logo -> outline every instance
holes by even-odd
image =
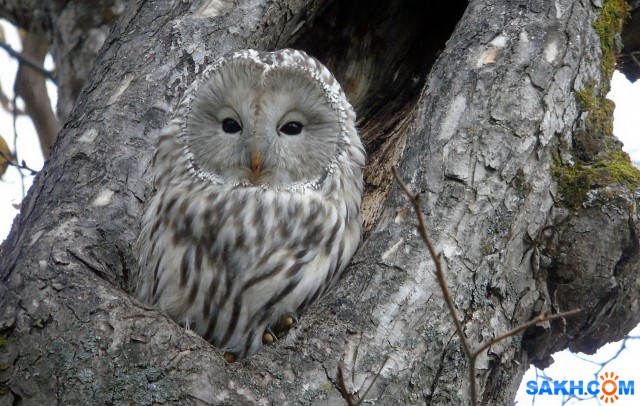
[[[616,394],[618,390],[618,382],[619,377],[614,373],[605,372],[604,375],[600,375],[600,380],[602,380],[601,387],[601,391],[603,394],[599,396],[599,399],[604,401],[606,403],[612,403],[619,399],[618,395]]]
[[[634,380],[620,380],[618,375],[613,372],[606,372],[598,377],[598,380],[587,381],[579,380],[564,380],[560,381],[552,380],[546,380],[539,382],[532,380],[527,381],[526,386],[527,388],[526,393],[530,395],[590,395],[595,396],[601,400],[604,404],[612,404],[621,398],[619,396],[634,395]]]

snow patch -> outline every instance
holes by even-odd
[[[209,0],[203,4],[201,8],[199,9],[197,13],[201,17],[213,18],[217,17],[222,14],[225,10],[229,8],[229,3],[221,0]]]
[[[507,42],[507,37],[501,34],[497,36],[489,43],[492,45],[500,49],[505,47]]]
[[[385,252],[382,254],[381,258],[383,262],[387,262],[388,258],[396,252],[400,246],[400,245],[404,243],[404,238],[401,238],[399,241],[392,246]]]
[[[436,252],[441,254],[446,258],[452,258],[461,254],[459,245],[453,242],[446,241],[440,246],[436,246]],[[446,262],[447,261],[442,261],[443,268]]]
[[[43,230],[39,230],[32,235],[29,240],[28,245],[31,246],[40,238],[43,233]]]
[[[98,193],[98,194],[93,200],[91,203],[92,206],[97,207],[103,207],[109,205],[112,201],[112,199],[115,193],[113,190],[107,188]]]
[[[51,233],[52,236],[67,238],[68,234],[72,227],[74,227],[76,222],[78,221],[78,217],[74,216],[72,216],[66,221],[58,225]]]
[[[121,84],[117,87],[115,91],[112,95],[106,105],[110,105],[116,102],[121,95],[123,94],[130,84],[134,78],[134,75],[130,74],[126,74]]]
[[[79,138],[78,139],[79,142],[87,143],[91,143],[95,140],[99,133],[97,129],[93,127],[81,134]]]
[[[463,94],[458,94],[451,104],[441,125],[440,134],[439,139],[450,140],[458,127],[458,124],[462,115],[466,109],[466,98]]]
[[[560,1],[556,1],[555,3],[556,13],[556,17],[557,19],[561,19],[564,13],[564,11],[563,6],[562,6]]]
[[[548,43],[544,50],[545,58],[548,63],[552,63],[554,61],[558,54],[558,47],[555,41],[551,41],[553,42]]]

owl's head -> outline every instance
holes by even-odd
[[[355,114],[335,78],[320,62],[301,51],[286,49],[270,53],[245,50],[220,60],[203,72],[203,76],[185,95],[180,108],[184,115],[180,137],[194,170],[206,178],[214,178],[233,183],[271,187],[320,183],[350,146],[362,148],[355,129]]]

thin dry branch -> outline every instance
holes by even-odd
[[[13,157],[9,156],[8,156],[1,151],[0,152],[0,157],[1,157],[6,161],[7,165],[15,167],[19,169],[23,169],[28,171],[30,175],[35,175],[39,172],[38,171],[33,169],[28,166],[24,160],[20,163],[15,162]]]
[[[469,362],[468,370],[470,387],[470,399],[473,406],[477,406],[477,382],[475,374],[476,370],[476,361],[478,356],[491,346],[541,322],[565,317],[580,313],[579,309],[553,315],[543,314],[483,344],[477,350],[472,351],[471,346],[463,330],[453,303],[453,299],[450,293],[441,263],[441,256],[435,250],[428,236],[426,225],[420,206],[419,195],[415,195],[411,192],[406,184],[402,181],[395,168],[391,167],[393,175],[403,191],[407,196],[412,205],[418,219],[418,230],[422,239],[430,254],[436,268],[436,276],[451,317],[465,354]]]
[[[488,348],[497,343],[521,332],[542,322],[568,317],[581,312],[581,309],[575,309],[565,312],[551,315],[547,314],[542,314],[526,323],[522,324],[511,330],[503,334],[488,341],[473,352],[473,357],[475,358]]]
[[[341,361],[338,365],[337,370],[337,375],[340,393],[343,398],[348,406],[354,406],[353,400],[353,396],[348,390],[345,383],[343,371],[344,369],[344,362]]]
[[[23,115],[26,114],[25,112],[14,105],[12,101],[4,92],[1,86],[0,87],[0,104],[5,111],[11,114]]]
[[[367,388],[358,402],[354,404],[353,401],[353,394],[349,393],[345,383],[343,371],[344,369],[344,362],[340,362],[338,365],[337,372],[338,382],[341,395],[346,402],[348,406],[358,406],[362,404],[371,389],[375,383],[389,360],[389,356],[387,356],[380,367],[374,378]]]
[[[0,47],[6,50],[9,55],[18,60],[20,64],[25,65],[29,67],[37,72],[46,78],[50,80],[55,84],[57,84],[57,81],[55,77],[55,72],[46,69],[40,64],[33,61],[29,58],[23,55],[19,52],[13,49],[11,46],[4,42],[0,41]]]
[[[450,314],[452,317],[457,332],[461,340],[464,352],[470,358],[472,354],[471,349],[466,339],[454,305],[453,300],[447,285],[445,276],[442,268],[440,254],[437,254],[428,236],[425,220],[420,207],[419,195],[414,195],[400,178],[395,168],[396,167],[392,167],[392,172],[396,180],[407,196],[412,204],[418,220],[418,230],[424,243],[427,247],[436,267],[436,276],[441,289]]]

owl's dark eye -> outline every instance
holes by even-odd
[[[236,133],[242,131],[242,128],[238,122],[231,118],[224,118],[222,122],[222,128],[225,133]]]
[[[299,122],[295,121],[291,121],[286,123],[278,130],[281,132],[287,135],[297,135],[301,133],[302,131],[303,125]]]

